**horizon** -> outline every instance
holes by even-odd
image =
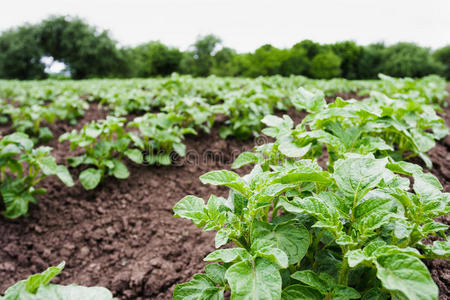
[[[132,0],[125,4],[120,1],[92,0],[93,1],[49,0],[24,4],[25,0],[17,0],[0,13],[0,32],[27,23],[36,23],[52,15],[66,15],[78,17],[101,30],[107,30],[112,38],[122,47],[133,47],[146,42],[157,41],[186,51],[195,41],[197,37],[212,34],[222,39],[222,45],[236,50],[240,53],[250,52],[265,44],[270,44],[278,48],[290,48],[296,43],[306,39],[325,44],[350,40],[362,45],[380,42],[390,45],[400,42],[412,42],[424,47],[436,49],[450,44],[450,40],[444,40],[446,29],[450,29],[450,20],[446,16],[446,12],[450,11],[450,1],[438,0],[423,5],[421,1],[409,1],[401,0],[391,4],[388,0],[372,1],[345,0],[340,2],[321,0],[302,5],[301,1],[280,0],[276,3],[267,0],[239,2],[235,0],[195,0],[188,3],[181,0],[152,1]],[[23,6],[30,8],[24,12]],[[103,14],[97,13],[101,9]]]

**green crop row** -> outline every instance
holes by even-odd
[[[228,198],[213,195],[206,201],[193,195],[184,197],[174,207],[175,216],[190,220],[205,231],[216,230],[215,245],[217,249],[231,242],[234,247],[214,251],[205,257],[205,273],[195,275],[191,281],[176,286],[173,299],[223,299],[226,291],[231,291],[231,299],[366,299],[438,299],[438,289],[422,259],[450,259],[450,243],[446,234],[449,227],[432,219],[450,213],[450,194],[441,192],[443,188],[438,179],[417,165],[402,160],[418,154],[431,168],[431,162],[425,153],[434,146],[434,141],[448,134],[447,128],[431,107],[401,96],[394,100],[378,92],[371,93],[371,97],[361,102],[337,98],[335,103],[327,105],[322,93],[312,93],[302,89],[303,98],[296,104],[312,112],[296,128],[289,117],[266,116],[262,121],[268,126],[262,133],[274,138],[274,142],[255,147],[255,152],[244,152],[237,158],[232,168],[255,163],[253,170],[244,177],[228,170],[214,171],[200,176],[202,183],[230,187]],[[328,154],[327,167],[320,167],[317,159],[323,155],[324,145]],[[442,239],[429,243],[422,242],[432,235]]]
[[[186,155],[183,140],[186,134],[209,132],[219,114],[227,117],[219,132],[222,137],[246,138],[262,133],[273,138],[274,142],[256,147],[254,152],[243,152],[232,166],[236,168],[255,163],[254,171],[242,177],[231,171],[214,171],[200,177],[203,183],[229,186],[231,190],[228,199],[212,196],[205,205],[203,199],[188,195],[174,207],[175,215],[189,219],[206,231],[217,230],[216,248],[232,241],[237,248],[216,250],[204,259],[213,262],[205,267],[205,274],[195,275],[192,281],[176,286],[173,299],[223,299],[225,291],[230,290],[232,299],[407,299],[437,299],[437,289],[421,259],[450,258],[447,227],[432,219],[449,212],[449,194],[441,192],[442,187],[435,177],[405,160],[418,155],[430,169],[432,164],[426,153],[449,132],[443,121],[436,113],[447,95],[445,81],[433,76],[417,80],[392,78],[380,75],[381,81],[311,80],[302,77],[245,79],[194,79],[175,75],[168,79],[115,81],[111,80],[95,80],[83,82],[0,82],[0,123],[9,123],[16,132],[0,139],[0,191],[6,210],[3,215],[14,219],[27,213],[29,203],[35,203],[34,196],[46,192],[35,186],[47,176],[58,176],[68,187],[74,184],[66,167],[57,165],[47,146],[34,147],[35,143],[48,141],[53,135],[43,124],[66,119],[74,124],[94,100],[107,107],[112,115],[60,136],[60,142],[69,141],[71,149],[82,148],[83,154],[67,158],[71,167],[84,166],[78,179],[85,189],[94,189],[107,175],[122,179],[130,176],[124,158],[139,163],[167,165],[172,162],[171,154]],[[61,264],[10,287],[2,299],[15,299],[19,297],[55,299],[56,295],[83,295],[83,299],[113,299],[109,292],[100,288],[52,285],[48,282],[63,269]],[[310,113],[297,127],[287,115],[282,118],[271,115],[275,110],[286,110],[291,107]],[[329,105],[324,98],[338,92],[359,92],[367,96],[363,101],[337,99]],[[425,245],[420,241],[432,234],[444,240]],[[320,167],[316,161],[324,155],[323,148],[328,155],[327,168]],[[123,117],[131,113],[140,115],[129,122]]]

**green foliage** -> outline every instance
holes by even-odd
[[[153,41],[134,47],[125,47],[119,48],[108,32],[89,25],[81,18],[66,16],[53,16],[35,25],[26,25],[3,32],[0,36],[0,78],[39,79],[47,77],[41,58],[47,56],[66,64],[72,78],[111,77],[145,77],[166,76],[174,72],[196,76],[207,76],[212,74],[220,76],[245,76],[252,77],[278,75],[288,76],[293,75],[305,75],[310,77],[327,79],[339,76],[350,79],[376,78],[378,73],[401,77],[418,77],[434,74],[448,76],[449,65],[445,47],[431,55],[430,50],[411,43],[400,43],[387,47],[383,44],[374,44],[367,46],[359,46],[351,41],[344,41],[331,44],[322,44],[307,40],[296,43],[292,48],[279,49],[267,44],[260,47],[251,53],[238,54],[235,50],[227,47],[221,47],[221,39],[213,34],[199,37],[187,52],[167,46],[158,41]]]
[[[392,76],[401,77],[420,77],[432,74],[440,74],[443,69],[443,65],[435,61],[432,57],[429,49],[418,46],[412,43],[398,43],[386,48],[383,53],[383,58],[380,69],[382,73]]]
[[[221,43],[221,39],[214,35],[210,34],[205,36],[199,36],[196,41],[192,46],[192,51],[186,52],[184,54],[180,66],[183,73],[191,74],[195,76],[207,76],[209,75],[214,64],[214,53],[217,49]]]
[[[178,125],[185,119],[181,116],[173,113],[165,114],[164,113],[154,114],[149,113],[135,119],[127,125],[138,129],[138,133],[133,132],[129,133],[129,136],[135,145],[140,149],[146,153],[145,157],[145,161],[152,165],[154,164],[169,165],[172,163],[171,151],[176,152],[179,156],[184,157],[186,153],[186,147],[182,142],[185,134],[196,134],[195,130],[191,128],[183,128]]]
[[[61,16],[54,16],[43,21],[38,27],[41,38],[40,46],[45,54],[48,54],[58,60],[67,64],[73,78],[103,77],[118,76],[121,65],[126,64],[116,46],[116,43],[111,39],[106,31],[99,32],[95,27],[91,27],[81,19]]]
[[[343,78],[354,79],[359,78],[358,67],[361,57],[363,51],[363,47],[357,46],[355,42],[351,41],[345,41],[343,42],[339,42],[331,45],[332,50],[341,60],[341,66],[340,64],[341,71],[341,75]]]
[[[444,65],[444,69],[442,75],[448,80],[450,80],[450,45],[443,47],[433,52],[433,58],[438,62],[439,62]]]
[[[177,49],[168,47],[160,42],[151,42],[137,46],[132,50],[133,64],[133,70],[137,77],[146,77],[162,75],[162,76],[166,76],[178,71],[181,59],[182,59],[182,53]]]
[[[341,74],[340,64],[341,66],[341,59],[335,54],[331,51],[327,51],[318,54],[312,59],[309,71],[310,75],[314,78],[323,78],[327,79],[337,77]]]
[[[214,61],[213,66],[211,70],[211,74],[219,76],[233,76],[237,74],[240,70],[237,61],[236,63],[237,55],[236,51],[232,49],[227,47],[223,47],[223,48],[216,52],[214,56]]]
[[[423,173],[420,167],[409,163],[398,163],[385,158],[377,159],[370,155],[347,155],[336,162],[334,173],[321,169],[313,160],[280,160],[278,164],[267,167],[258,163],[249,175],[242,177],[231,171],[214,171],[199,177],[203,183],[228,186],[231,190],[227,199],[212,195],[206,203],[201,199],[194,196],[186,196],[174,206],[175,217],[182,217],[190,220],[205,231],[216,230],[216,248],[232,241],[237,248],[215,250],[206,257],[204,261],[217,262],[210,266],[221,273],[195,275],[192,281],[177,286],[174,292],[174,300],[186,297],[197,299],[215,294],[216,299],[223,299],[223,290],[231,289],[231,299],[289,299],[289,295],[298,295],[299,299],[328,299],[332,298],[355,299],[369,296],[374,289],[383,288],[383,294],[402,299],[438,299],[438,290],[421,258],[432,258],[450,255],[448,244],[439,255],[429,252],[423,255],[413,247],[421,247],[418,241],[431,235],[441,235],[449,228],[432,220],[437,216],[447,214],[449,194],[441,193],[442,187],[434,176]],[[411,174],[414,178],[414,192],[409,191],[409,180],[396,174]],[[366,274],[363,278],[357,276],[362,272]]]
[[[248,62],[249,66],[245,74],[252,77],[263,76],[269,76],[273,75],[280,74],[281,70],[281,66],[284,60],[288,57],[289,53],[285,50],[281,50],[269,44],[267,44],[260,47],[253,53],[248,56],[249,61]]]
[[[109,116],[104,120],[96,122],[92,122],[85,125],[79,133],[75,130],[61,135],[59,139],[60,142],[68,140],[72,150],[78,147],[84,149],[84,153],[79,156],[68,159],[70,167],[77,167],[81,165],[93,165],[80,173],[79,179],[83,187],[88,190],[94,189],[101,181],[106,176],[113,176],[119,179],[129,178],[129,171],[121,159],[126,156],[136,163],[142,163],[142,156],[139,151],[127,148],[131,142],[131,137],[124,131],[125,118],[120,118]]]
[[[21,27],[3,32],[0,36],[0,78],[11,79],[15,78],[20,79],[40,79],[45,77],[44,69],[44,65],[40,62],[43,52],[40,46],[40,36],[36,28],[30,25],[21,26]]]
[[[309,61],[306,50],[300,47],[293,46],[288,52],[287,56],[281,63],[280,74],[284,76],[295,75],[306,75],[309,67]]]
[[[72,178],[65,166],[57,164],[54,157],[50,156],[52,148],[43,146],[37,148],[33,148],[33,143],[26,134],[20,133],[15,133],[0,138],[0,194],[6,209],[3,215],[9,218],[17,218],[27,213],[28,209],[29,203],[36,203],[35,195],[45,194],[45,189],[35,187],[40,181],[49,176],[56,176],[64,183],[68,186],[73,186]]]
[[[360,59],[357,67],[358,73],[358,78],[363,79],[376,79],[379,73],[382,72],[381,66],[383,62],[384,58],[385,45],[382,43],[377,43],[375,44],[371,44],[367,46],[363,47]]]
[[[236,248],[219,249],[206,256],[204,260],[212,263],[205,268],[205,274],[197,274],[191,281],[176,286],[173,299],[224,299],[224,291],[231,290],[231,299],[373,299],[438,299],[438,289],[421,259],[450,258],[450,248],[446,232],[449,227],[433,220],[437,217],[448,214],[450,193],[442,193],[442,187],[438,179],[417,165],[399,160],[399,156],[391,154],[395,149],[417,153],[427,162],[425,153],[434,141],[448,134],[448,130],[429,104],[431,92],[427,95],[420,81],[412,84],[421,91],[412,95],[410,80],[396,82],[382,76],[386,86],[397,98],[393,99],[374,91],[370,98],[359,102],[353,100],[345,101],[339,98],[332,104],[326,104],[323,93],[300,89],[292,103],[299,109],[306,109],[312,113],[301,123],[294,128],[294,122],[288,117],[265,116],[261,121],[269,127],[263,130],[264,135],[274,138],[273,142],[256,147],[254,153],[244,152],[235,161],[233,169],[249,164],[256,164],[251,172],[243,176],[229,170],[213,171],[199,177],[202,183],[229,187],[230,191],[226,198],[211,195],[207,201],[192,195],[184,197],[174,207],[174,216],[190,220],[205,231],[216,230],[215,247],[219,248],[231,241]],[[329,158],[328,168],[324,169],[318,165],[316,158],[322,156],[323,144],[327,146]],[[444,239],[425,246],[420,240],[438,235]],[[405,95],[398,92],[403,88],[409,91]]]
[[[52,300],[57,300],[61,299],[68,300],[76,300],[80,299],[89,300],[114,300],[111,292],[104,288],[100,287],[86,287],[74,285],[63,286],[63,285],[50,284],[50,281],[55,277],[61,273],[65,265],[64,262],[55,267],[51,267],[41,273],[32,275],[25,280],[20,281],[7,289],[4,296],[0,296],[0,300],[13,300],[18,299],[37,300],[41,299]]]

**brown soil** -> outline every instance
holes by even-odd
[[[225,196],[228,189],[200,184],[198,177],[208,171],[225,168],[229,169],[234,158],[240,153],[267,141],[264,137],[242,142],[234,140],[221,140],[218,136],[218,123],[209,135],[191,136],[186,138],[187,157],[177,160],[175,165],[168,167],[142,166],[127,162],[131,176],[126,181],[109,178],[93,191],[85,191],[79,183],[73,188],[67,188],[57,180],[49,178],[41,183],[49,191],[38,199],[38,204],[31,207],[29,217],[11,221],[0,216],[0,294],[15,282],[64,260],[67,264],[66,270],[53,282],[67,284],[74,283],[90,286],[106,286],[120,299],[172,299],[172,292],[176,284],[190,280],[193,274],[201,272],[204,265],[203,258],[214,249],[214,234],[203,232],[188,221],[173,218],[172,208],[182,197],[191,194],[206,198],[212,193]],[[449,191],[450,186],[448,174],[449,148],[446,140],[440,142],[430,154],[436,166],[434,172]],[[430,270],[441,291],[441,299],[450,300],[448,291],[450,270],[448,261],[436,260],[429,263]],[[61,144],[56,141],[58,136],[74,127],[59,122],[51,126],[56,138],[50,143],[59,162],[63,162],[68,153],[68,142]],[[90,111],[75,127],[79,129],[84,124],[92,120],[104,118],[105,112],[92,104]],[[305,115],[291,110],[287,113],[298,123]],[[247,173],[250,168],[242,168],[238,173]],[[74,176],[80,170],[72,170]]]

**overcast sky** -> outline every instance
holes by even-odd
[[[27,22],[35,23],[52,14],[66,14],[80,16],[91,24],[110,31],[111,35],[123,45],[134,45],[152,40],[159,40],[167,44],[185,49],[192,44],[198,35],[213,33],[222,38],[224,45],[234,48],[241,52],[251,51],[266,43],[270,43],[278,47],[289,47],[301,40],[308,39],[325,43],[351,39],[360,44],[384,41],[390,44],[400,41],[412,41],[424,46],[435,48],[450,44],[450,0],[308,0],[164,0],[40,0],[36,1],[30,0],[3,0],[0,11],[0,31]]]

